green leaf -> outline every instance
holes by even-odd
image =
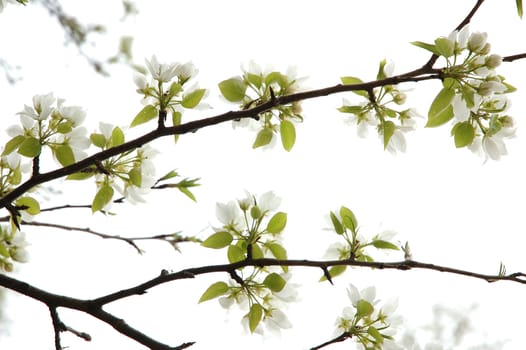
[[[142,173],[140,168],[136,167],[133,167],[128,173],[128,175],[129,179],[134,186],[141,187],[142,181]]]
[[[348,105],[338,108],[338,112],[339,111],[343,113],[349,113],[358,115],[359,114],[363,113],[364,109],[364,106],[346,106]]]
[[[522,0],[516,0],[516,4],[518,16],[522,19],[523,15],[523,7]]]
[[[267,85],[271,85],[272,83],[276,83],[282,88],[286,87],[287,83],[287,77],[280,73],[280,72],[275,71],[270,73],[265,77],[265,84]]]
[[[217,232],[209,236],[206,240],[201,243],[201,245],[208,248],[219,249],[229,246],[233,239],[233,237],[230,233],[225,231],[220,231],[222,232]]]
[[[384,149],[386,149],[388,144],[396,129],[396,128],[395,124],[391,121],[385,121],[383,124],[383,135]]]
[[[349,229],[353,232],[355,232],[358,225],[357,219],[356,218],[354,214],[351,210],[344,206],[343,205],[340,209],[340,216],[345,227]]]
[[[249,83],[253,85],[258,89],[261,87],[262,83],[262,76],[260,75],[255,74],[251,73],[247,73],[246,77]]]
[[[444,37],[440,37],[435,40],[435,46],[438,53],[440,55],[447,58],[452,56],[454,53],[454,43],[449,40],[449,39]]]
[[[23,140],[23,141],[18,148],[18,153],[24,156],[32,158],[37,157],[41,152],[41,145],[39,141],[33,137],[29,136]]]
[[[271,129],[269,128],[262,128],[258,133],[252,147],[255,149],[256,148],[264,146],[270,143],[273,137],[273,133]]]
[[[362,317],[371,315],[373,313],[374,309],[373,305],[367,301],[363,299],[362,299],[357,302],[356,309],[358,310],[356,315],[360,318]]]
[[[373,240],[372,244],[375,248],[380,249],[384,249],[399,250],[398,246],[388,241],[382,240]]]
[[[122,130],[117,125],[112,131],[112,146],[115,147],[120,145],[124,143],[125,141],[125,136]]]
[[[281,139],[283,147],[286,151],[290,151],[293,147],[295,143],[296,137],[295,127],[293,123],[287,120],[282,120],[280,123],[280,129]]]
[[[246,250],[244,250],[240,247],[236,245],[230,245],[228,248],[227,252],[227,256],[230,263],[233,263],[245,260],[246,256],[245,255]]]
[[[174,177],[177,177],[179,175],[176,170],[172,170],[170,171],[159,179],[158,181],[164,181]]]
[[[158,112],[155,106],[151,105],[147,105],[139,112],[133,120],[130,126],[133,127],[147,122],[155,118],[158,114]]]
[[[220,281],[220,282],[213,283],[213,284],[209,286],[205,292],[203,293],[198,302],[200,303],[209,300],[216,298],[223,295],[228,292],[228,285],[224,282]]]
[[[72,174],[71,174],[66,177],[66,180],[84,180],[89,178],[94,175],[94,172],[80,172]]]
[[[17,135],[9,141],[6,144],[2,153],[2,156],[8,155],[18,148],[20,145],[25,139],[26,138],[22,135]]]
[[[249,328],[252,333],[254,332],[261,320],[263,315],[263,310],[262,306],[256,303],[251,306],[249,313],[247,315],[249,322]]]
[[[367,328],[367,333],[372,336],[375,340],[377,344],[383,344],[384,339],[380,332],[373,326],[369,326],[368,330]]]
[[[238,102],[242,100],[245,96],[247,86],[242,79],[238,77],[234,77],[223,81],[218,84],[220,90],[222,94],[228,101],[233,102]]]
[[[287,214],[283,212],[277,212],[269,221],[266,230],[271,233],[273,234],[277,234],[281,232],[282,232],[286,225],[287,221]]]
[[[272,291],[275,292],[280,292],[284,288],[286,284],[286,280],[278,274],[276,273],[271,273],[264,279],[263,284]]]
[[[360,79],[356,77],[351,76],[348,76],[344,77],[340,77],[342,84],[347,85],[351,85],[360,84],[364,82]],[[352,92],[358,95],[363,97],[368,98],[368,94],[367,91],[363,90],[353,90]]]
[[[106,146],[106,141],[107,141],[104,135],[99,133],[93,133],[90,135],[90,139],[94,146],[95,145],[97,147],[102,149],[103,148]]]
[[[341,223],[336,215],[331,211],[330,214],[330,218],[331,220],[336,233],[341,235],[344,231],[344,229]]]
[[[380,61],[379,68],[377,74],[377,80],[381,80],[386,78],[385,71],[384,73],[384,68],[387,62],[386,59],[384,59]]]
[[[464,147],[470,145],[473,141],[475,137],[475,129],[468,120],[464,122],[460,122],[455,125],[453,129],[454,135],[455,146],[458,148]]]
[[[4,242],[0,242],[0,256],[2,256],[6,258],[10,258],[10,254],[9,251],[6,246]]]
[[[206,93],[206,89],[196,89],[188,94],[183,96],[183,101],[182,99],[181,105],[185,108],[191,109],[196,107],[198,105],[205,94]]]
[[[455,91],[447,88],[443,88],[437,95],[431,105],[428,114],[428,119],[426,127],[434,127],[442,125],[448,122],[454,116],[452,102],[455,95]]]
[[[330,267],[328,270],[328,272],[331,277],[335,277],[338,276],[342,274],[346,271],[347,267],[346,265],[337,265]],[[323,281],[327,280],[326,276],[322,276],[319,281]]]
[[[182,117],[182,113],[178,111],[173,111],[172,114],[172,120],[173,126],[177,126],[181,124]],[[178,140],[180,135],[178,134],[174,134],[174,143],[177,143]]]
[[[26,207],[26,209],[24,209],[28,214],[32,215],[36,215],[40,213],[40,206],[38,201],[31,197],[27,196],[26,197],[22,197],[18,198],[15,202],[16,206],[22,207]]]
[[[282,260],[286,260],[287,258],[287,252],[285,248],[281,245],[277,243],[272,243],[269,245],[269,249],[274,257],[277,259]]]
[[[75,163],[75,159],[74,154],[70,146],[68,145],[60,145],[54,149],[54,152],[55,156],[62,166],[67,166],[72,164]]]
[[[56,130],[59,133],[66,134],[72,131],[72,127],[71,122],[64,122],[57,125]]]
[[[264,254],[259,244],[255,243],[253,243],[252,246],[252,257],[255,259],[259,259],[264,258]]]
[[[107,204],[112,200],[114,192],[113,188],[109,185],[107,184],[103,184],[95,196],[91,206],[92,207],[92,211],[93,213],[98,211],[102,209]]]
[[[435,45],[426,43],[419,41],[413,41],[415,42],[411,42],[411,44],[429,51],[433,53],[433,54],[440,55],[440,54]]]

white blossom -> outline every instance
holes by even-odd
[[[153,55],[150,60],[145,60],[147,68],[154,79],[160,82],[168,82],[174,78],[177,74],[177,63],[165,64],[160,64],[157,59],[155,55]]]

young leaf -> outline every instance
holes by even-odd
[[[374,308],[372,304],[367,301],[363,299],[362,299],[357,302],[356,308],[357,310],[356,316],[361,317],[367,316],[371,315],[374,310]]]
[[[267,128],[264,128],[259,131],[254,142],[252,147],[255,149],[256,148],[264,146],[270,143],[273,137],[273,133],[271,129]]]
[[[181,101],[181,105],[185,108],[190,109],[195,108],[200,102],[204,95],[206,91],[206,89],[196,89],[188,94],[183,96],[183,100]]]
[[[287,252],[285,248],[281,245],[277,243],[272,243],[269,245],[269,249],[274,257],[277,259],[282,260],[286,260],[287,258]]]
[[[455,95],[455,91],[451,89],[447,88],[443,88],[437,95],[431,105],[428,114],[428,119],[426,127],[434,127],[442,125],[448,122],[454,116],[452,102]]]
[[[331,211],[330,214],[330,218],[331,220],[336,233],[341,235],[344,231],[344,229],[341,223],[335,214]]]
[[[94,145],[99,148],[104,148],[106,144],[106,139],[104,135],[99,133],[93,133],[90,135],[90,139],[93,144]]]
[[[93,213],[98,211],[102,209],[105,205],[109,203],[113,197],[114,192],[113,188],[109,185],[108,184],[104,184],[99,190],[95,196],[91,206],[92,207],[92,211]]]
[[[18,198],[15,202],[17,206],[22,207],[26,207],[28,208],[24,209],[28,214],[32,215],[36,215],[41,212],[40,211],[40,206],[38,201],[31,197],[27,196],[26,197],[22,197]]]
[[[61,145],[57,147],[56,147],[54,151],[55,156],[62,166],[67,166],[73,164],[75,161],[74,153],[69,145]]]
[[[439,55],[440,55],[447,58],[453,55],[454,53],[454,43],[449,40],[449,39],[444,37],[440,37],[435,40],[435,47]]]
[[[364,82],[360,79],[356,77],[348,76],[344,77],[340,77],[342,84],[347,85],[351,85],[360,84]],[[358,95],[363,97],[368,98],[368,94],[367,91],[363,90],[353,90],[352,92]]]
[[[2,153],[2,156],[8,155],[18,148],[20,145],[25,139],[26,138],[22,135],[17,135],[9,141],[6,144]]]
[[[278,274],[276,273],[271,273],[264,279],[263,284],[268,288],[274,292],[279,292],[284,288],[286,284],[286,280]]]
[[[282,232],[286,225],[287,221],[287,214],[283,212],[277,212],[269,221],[266,229],[269,233],[276,234]]]
[[[224,282],[220,281],[220,282],[213,283],[213,284],[209,286],[205,292],[203,293],[198,302],[200,303],[209,300],[216,298],[228,292],[228,285]]]
[[[415,42],[411,42],[411,44],[429,51],[433,53],[433,54],[440,55],[440,54],[435,45],[426,43],[419,41],[413,41]]]
[[[156,107],[152,105],[147,105],[139,112],[133,120],[130,126],[133,127],[147,122],[155,118],[158,114]]]
[[[24,156],[32,158],[37,157],[41,152],[41,145],[39,141],[33,137],[29,136],[24,139],[24,140],[20,145],[18,148],[18,153]]]
[[[201,245],[208,248],[219,249],[223,248],[227,246],[231,243],[233,239],[232,235],[229,232],[223,231],[219,232],[217,232],[209,236],[206,240],[201,243]]]
[[[227,256],[230,263],[234,263],[240,261],[245,260],[246,256],[245,257],[246,250],[244,250],[240,247],[236,245],[230,245],[228,248],[227,252]]]
[[[256,303],[252,305],[248,314],[249,326],[250,331],[253,333],[257,327],[261,320],[263,315],[263,310],[262,306]]]
[[[264,254],[259,244],[255,243],[253,244],[252,245],[252,256],[255,260],[256,259],[264,258]]]
[[[282,120],[280,123],[280,129],[281,139],[283,147],[286,151],[290,151],[294,145],[296,137],[295,127],[293,123],[287,120]]]
[[[260,75],[255,74],[251,73],[247,73],[246,77],[249,83],[253,85],[258,89],[261,87],[262,83],[262,76]]]
[[[335,277],[345,272],[347,267],[346,265],[337,265],[330,267],[328,270],[328,272],[331,277]],[[323,281],[327,280],[326,276],[322,276],[319,281]]]
[[[117,126],[112,130],[112,145],[113,147],[118,146],[124,143],[125,141],[125,136],[122,130],[122,129]]]
[[[383,135],[384,149],[386,149],[388,144],[396,129],[396,128],[395,124],[391,121],[385,121],[383,124]]]
[[[398,246],[388,241],[382,240],[374,240],[372,243],[373,246],[378,249],[384,249],[399,250]]]
[[[247,86],[242,79],[238,77],[234,77],[223,81],[218,84],[220,90],[222,94],[228,101],[233,102],[238,102],[242,100],[245,96]]]
[[[349,229],[354,233],[358,225],[357,220],[354,214],[351,210],[344,206],[343,205],[340,209],[340,216],[345,227]]]
[[[348,106],[346,105],[339,108],[337,110],[343,113],[349,113],[358,115],[359,114],[363,112],[364,108],[363,106]]]
[[[383,344],[384,339],[380,332],[373,326],[371,326],[367,329],[367,333],[372,336],[375,340],[377,344]]]
[[[523,17],[523,7],[522,0],[516,0],[516,4],[518,16],[521,18]]]
[[[128,172],[128,176],[131,182],[134,186],[141,187],[142,181],[142,173],[140,168],[136,167],[134,167]]]
[[[172,116],[172,120],[173,126],[177,126],[181,124],[182,116],[181,112],[177,111],[173,111]],[[179,134],[174,134],[174,143],[178,143],[177,142],[179,138]]]
[[[454,128],[454,136],[455,146],[458,148],[464,147],[470,145],[473,141],[475,137],[475,130],[469,121],[464,121],[466,122],[461,122],[456,124]]]

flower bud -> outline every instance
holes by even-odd
[[[393,100],[397,105],[401,105],[405,103],[407,98],[406,94],[402,92],[399,92],[393,95]]]
[[[501,56],[496,54],[493,54],[488,56],[487,55],[485,63],[486,67],[490,69],[494,69],[499,66],[502,62],[502,58]]]
[[[470,51],[475,52],[479,52],[483,49],[486,44],[487,37],[487,33],[485,33],[475,32],[470,35],[467,46]]]
[[[488,96],[495,92],[502,92],[506,90],[506,88],[502,83],[495,81],[486,81],[481,83],[478,89],[478,94],[482,96]]]

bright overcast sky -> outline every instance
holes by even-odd
[[[394,156],[384,151],[373,129],[365,140],[357,137],[354,127],[344,123],[345,116],[337,111],[344,97],[356,101],[356,95],[345,94],[304,102],[304,123],[298,127],[296,147],[288,154],[278,146],[269,151],[251,150],[254,133],[224,124],[182,137],[176,148],[167,139],[153,144],[161,151],[159,176],[175,167],[184,176],[202,178],[195,205],[178,193],[153,193],[148,205],[114,207],[119,215],[109,218],[81,211],[46,216],[38,219],[80,225],[113,234],[134,236],[180,232],[205,238],[218,223],[214,215],[215,203],[244,197],[244,190],[259,194],[273,189],[283,200],[281,210],[290,214],[284,240],[291,258],[320,258],[337,237],[325,230],[324,215],[343,204],[354,210],[364,235],[372,235],[393,228],[401,241],[410,240],[415,259],[485,273],[497,273],[500,261],[505,262],[508,272],[525,271],[523,209],[526,196],[524,160],[526,147],[522,119],[526,106],[525,61],[503,65],[499,71],[517,89],[509,113],[517,119],[517,138],[508,143],[509,155],[498,162],[485,161],[467,150],[456,150],[448,128],[424,129],[422,119],[416,132],[407,135],[407,153]],[[97,54],[113,54],[119,34],[134,35],[134,57],[138,64],[155,53],[160,61],[193,61],[199,70],[198,85],[209,89],[210,110],[185,114],[186,120],[212,116],[235,107],[219,101],[218,82],[241,73],[240,66],[252,59],[264,67],[268,64],[282,71],[294,65],[310,89],[338,84],[340,76],[355,75],[366,81],[374,79],[381,58],[395,62],[395,75],[422,66],[429,54],[408,43],[415,40],[430,42],[449,33],[469,11],[474,1],[282,1],[200,0],[196,1],[137,1],[140,15],[118,25],[92,49]],[[226,313],[215,300],[197,306],[197,300],[208,284],[226,278],[222,275],[205,276],[156,288],[147,294],[107,307],[143,331],[174,346],[187,341],[198,341],[192,349],[228,348],[233,349],[310,348],[331,338],[334,321],[348,301],[345,290],[350,282],[361,288],[376,284],[379,299],[399,298],[399,309],[412,329],[431,319],[431,306],[438,303],[462,310],[478,302],[475,326],[482,326],[478,339],[509,340],[501,349],[518,349],[523,343],[523,321],[519,317],[526,312],[523,286],[506,283],[494,284],[431,272],[397,272],[354,270],[335,280],[336,287],[318,284],[319,272],[302,269],[294,282],[305,283],[301,300],[286,310],[295,328],[284,331],[281,340],[264,340],[259,336],[241,338],[240,312]],[[41,8],[9,6],[0,16],[0,57],[21,66],[22,81],[12,86],[1,80],[2,128],[18,122],[16,115],[33,96],[50,92],[88,110],[87,128],[94,132],[100,120],[126,126],[142,107],[128,68],[110,67],[111,79],[95,75],[73,48],[63,49],[62,32]],[[180,255],[161,242],[143,244],[148,253],[140,257],[125,243],[105,241],[80,233],[28,228],[26,232],[31,243],[31,263],[22,266],[16,276],[51,292],[79,297],[94,297],[136,284],[155,276],[163,268],[175,271],[185,267],[226,262],[225,251],[215,252],[184,244]],[[10,295],[6,318],[13,320],[8,329],[0,325],[1,349],[53,349],[52,325],[46,309],[35,301]],[[471,25],[471,31],[487,31],[493,52],[504,56],[524,52],[525,23],[518,20],[513,1],[487,0]],[[63,344],[73,350],[118,348],[143,349],[102,324],[77,313],[62,311],[62,321],[93,336],[91,344],[65,334]],[[85,21],[109,23],[120,16],[118,1],[64,1],[64,7]],[[424,116],[440,85],[436,80],[402,87],[408,94],[407,108],[414,107]],[[83,204],[91,202],[94,184],[72,186],[57,181],[54,190],[75,190],[49,202]],[[377,255],[378,259],[401,260],[394,252],[388,257]],[[330,349],[350,348],[344,344]]]

